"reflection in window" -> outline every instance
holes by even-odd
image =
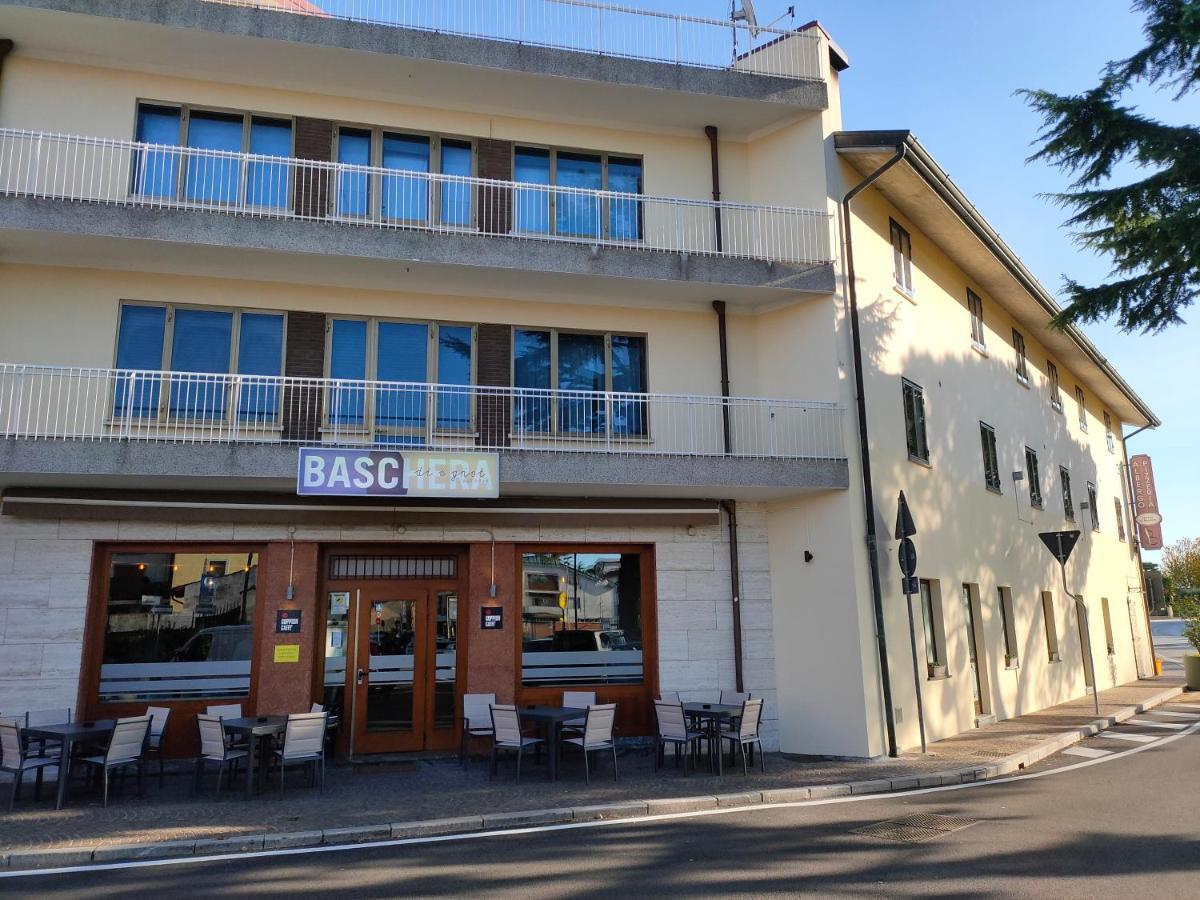
[[[338,184],[337,211],[341,216],[364,217],[371,212],[370,183],[370,174],[366,167],[371,163],[371,133],[367,130],[342,128],[338,136],[338,162],[362,168],[343,170],[339,173]]]
[[[439,430],[468,430],[471,424],[472,342],[473,329],[469,326],[440,325],[438,329],[437,372],[436,380],[439,385],[454,386],[441,392],[437,400],[437,426]]]
[[[236,157],[214,154],[189,155],[186,168],[185,197],[190,200],[207,203],[235,203],[238,197],[240,160]],[[240,153],[242,149],[244,118],[241,114],[231,114],[193,111],[187,129],[187,146],[194,149]]]
[[[550,191],[545,188],[516,188],[514,195],[514,229],[519,232],[550,233]],[[514,180],[519,183],[550,186],[550,154],[548,150],[533,148],[516,148],[514,159]]]
[[[291,166],[281,162],[253,161],[248,164],[246,195],[247,205],[259,207],[282,208],[288,205],[291,194]],[[275,157],[292,157],[292,136],[291,123],[285,120],[278,120],[254,117],[251,122],[249,152],[256,155]]]
[[[558,334],[558,387],[560,391],[578,391],[601,392],[605,391],[605,343],[603,334],[563,333]],[[602,434],[605,430],[605,406],[603,397],[585,397],[561,395],[558,402],[559,432],[570,434]]]
[[[436,596],[435,667],[434,726],[439,729],[452,729],[456,726],[457,628],[458,596],[456,592],[437,592]]]
[[[180,158],[174,151],[144,150],[138,152],[135,162],[133,192],[141,196],[152,197],[175,198],[177,194],[177,176]],[[144,105],[139,106],[136,134],[136,140],[141,143],[175,146],[179,144],[181,127],[181,113],[179,108]]]
[[[596,237],[600,234],[599,196],[582,191],[599,191],[602,186],[602,169],[600,156],[561,152],[557,155],[556,182],[559,189],[555,193],[556,217],[556,234],[563,235]],[[581,189],[576,191],[563,189]]]
[[[524,685],[641,684],[643,676],[642,629],[642,556],[638,553],[609,553],[570,552],[566,553],[525,553],[522,558],[523,599],[522,604],[522,681]]]
[[[440,213],[441,222],[448,225],[465,226],[469,225],[471,220],[471,201],[472,189],[469,182],[456,180],[447,180],[442,183]],[[472,146],[470,142],[446,140],[441,141],[441,174],[464,179],[472,177]]]
[[[428,216],[428,180],[420,176],[430,172],[430,142],[428,137],[383,133],[382,138],[382,167],[387,170],[418,173],[422,175],[384,175],[381,196],[383,219],[415,222],[424,222]]]
[[[427,379],[429,338],[429,325],[403,322],[377,322],[376,380],[383,382],[424,383]],[[375,416],[375,428],[408,431],[423,431],[425,425],[426,389],[407,387],[381,387],[377,389]]]
[[[177,553],[116,553],[111,557],[99,694],[101,702],[244,697],[249,689],[258,570],[258,555],[248,551],[228,550],[206,552],[192,551]]]

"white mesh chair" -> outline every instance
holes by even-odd
[[[597,751],[607,750],[611,751],[613,763],[613,779],[617,780],[617,758],[614,734],[614,730],[617,704],[594,704],[588,708],[582,735],[563,739],[560,747],[574,747],[580,749],[583,753],[585,769],[585,781],[590,784],[590,772],[589,755]]]
[[[694,758],[698,750],[699,742],[706,737],[704,733],[690,728],[680,702],[655,701],[655,710],[657,725],[657,744],[655,754],[655,769],[660,768],[664,761],[666,744],[673,746],[676,767],[681,759],[680,749],[687,751],[682,757],[684,762],[684,772],[686,776],[688,759],[692,758],[694,768],[695,762]]]
[[[747,758],[747,747],[752,753],[754,745],[758,746],[761,771],[765,772],[765,760],[763,756],[759,731],[763,702],[762,698],[746,700],[743,705],[740,721],[736,729],[721,734],[720,738],[731,743],[731,751],[740,749],[744,775],[748,773]]]
[[[491,708],[497,699],[495,693],[469,693],[463,695],[463,707],[462,730],[460,753],[460,765],[465,768],[471,738],[491,738],[494,733],[491,716]]]
[[[13,780],[9,807],[10,811],[14,808],[24,775],[28,771],[36,771],[35,790],[35,799],[39,799],[43,777],[43,769],[58,762],[57,757],[29,754],[22,739],[21,729],[16,720],[10,719],[0,719],[0,772],[11,773]]]
[[[171,710],[168,708],[148,706],[145,714],[151,721],[147,743],[147,752],[157,757],[159,768],[159,786],[163,786],[164,776],[164,763],[161,746],[163,737],[169,718]]]
[[[222,778],[228,765],[231,775],[225,778],[227,783],[241,760],[247,758],[250,752],[246,749],[230,747],[226,740],[222,717],[218,715],[198,714],[197,719],[200,741],[200,755],[196,761],[194,789],[199,789],[206,763],[213,762],[218,763],[217,790],[219,795],[221,788]]]
[[[491,776],[495,776],[497,769],[498,751],[503,750],[515,751],[517,756],[516,769],[516,782],[520,781],[521,761],[525,750],[532,747],[539,747],[543,743],[543,739],[524,736],[521,731],[520,719],[515,705],[499,705],[493,704],[490,708],[493,731],[493,737],[491,757]]]
[[[110,772],[130,766],[137,766],[138,797],[142,797],[144,754],[152,719],[148,716],[141,717],[121,718],[117,720],[106,751],[101,755],[79,757],[81,762],[93,768],[101,768],[103,776],[103,805],[107,807],[109,790]]]
[[[310,785],[316,782],[319,773],[321,794],[323,793],[325,768],[325,733],[329,714],[322,712],[302,714],[292,714],[288,716],[282,747],[274,751],[279,766],[280,780],[280,800],[283,796],[285,771],[288,765],[307,764],[310,768]]]
[[[580,708],[587,709],[596,705],[597,699],[595,692],[575,691],[564,691],[562,702],[563,708]],[[586,716],[563,722],[564,731],[575,732],[581,731],[585,726]]]

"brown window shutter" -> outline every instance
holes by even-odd
[[[477,330],[477,351],[476,360],[478,385],[486,387],[509,387],[511,383],[511,327],[507,325],[489,324],[479,324]],[[511,405],[509,397],[502,393],[485,392],[479,398],[480,439],[485,446],[502,447],[509,445]]]
[[[482,232],[506,234],[511,230],[512,212],[512,197],[511,188],[490,186],[481,187],[479,199],[479,227]],[[478,174],[480,178],[508,182],[512,181],[512,160],[513,144],[508,141],[481,138],[476,141],[478,161]]]
[[[327,169],[298,167],[295,188],[295,210],[298,215],[308,217],[324,217],[329,211],[329,196],[330,174]],[[333,122],[326,120],[299,117],[295,119],[294,155],[298,159],[325,162],[332,161],[333,139]]]
[[[287,335],[285,359],[285,375],[290,377],[320,379],[324,374],[326,318],[322,313],[289,311],[287,315]],[[317,383],[288,384],[285,390],[283,407],[284,413],[283,440],[311,442],[320,440],[323,394]]]

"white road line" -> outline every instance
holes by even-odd
[[[1150,743],[1160,739],[1156,736],[1112,731],[1105,731],[1096,737],[1106,739],[1114,739],[1141,744]]]
[[[740,807],[727,807],[624,819],[613,819],[416,838],[396,839],[353,844],[281,849],[157,860],[143,860],[0,872],[0,879],[44,876],[119,869],[132,869],[234,861],[238,860],[345,852],[434,843],[443,843],[492,838],[501,838],[579,829],[635,825],[665,821],[794,808],[814,807],[863,802],[883,802],[925,795],[986,788],[1043,778],[1104,764],[1168,744],[1200,731],[1200,721],[1180,732],[1167,735],[1151,744],[1143,744],[1105,757],[1012,777],[880,794],[862,794],[816,800],[758,804]]]
[[[1111,755],[1114,751],[1105,750],[1097,748],[1078,746],[1066,748],[1062,752],[1065,754],[1095,759],[1105,757]]]
[[[1200,714],[1188,712],[1178,712],[1171,710],[1161,709],[1163,710],[1156,710],[1152,713],[1155,715],[1161,715],[1192,720],[1200,720]]]
[[[1184,724],[1159,722],[1148,719],[1132,718],[1123,723],[1125,724],[1174,730],[1180,730],[1186,727]]]

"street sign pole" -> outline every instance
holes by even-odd
[[[1086,671],[1090,673],[1095,714],[1099,717],[1100,709],[1098,696],[1099,691],[1090,632],[1090,618],[1083,596],[1071,592],[1068,586],[1065,571],[1066,563],[1080,536],[1080,531],[1072,531],[1043,533],[1038,535],[1059,563],[1064,593],[1073,600],[1083,645],[1081,649],[1081,659]]]
[[[917,559],[915,547],[910,537],[917,532],[904,495],[901,490],[898,500],[898,510],[895,535],[901,542],[898,555],[901,570],[908,617],[919,730],[922,754],[927,753],[927,741],[924,721],[923,700],[923,685],[917,648],[912,598],[914,585],[919,590],[919,585],[915,576]]]
[[[922,694],[923,682],[920,671],[915,632],[914,618],[911,593],[905,592],[910,632],[910,639],[912,654],[914,678],[914,684],[916,695],[921,747],[921,751],[924,755],[927,751],[923,707],[923,698]],[[910,580],[906,578],[906,583]]]

